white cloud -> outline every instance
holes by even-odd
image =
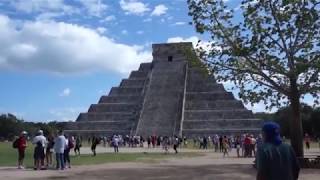
[[[117,20],[115,19],[117,18],[113,15],[111,15],[104,18],[105,23],[106,22]]]
[[[144,22],[151,22],[152,20],[152,18],[147,18],[142,21]]]
[[[156,6],[155,7],[153,11],[152,10],[151,16],[160,16],[164,14],[165,14],[168,9],[165,5],[161,4]]]
[[[100,34],[104,34],[107,30],[107,29],[103,27],[99,27],[95,30]]]
[[[73,24],[51,21],[30,21],[22,22],[18,24],[6,16],[0,15],[0,69],[7,69],[25,71],[48,72],[58,74],[87,73],[101,71],[107,71],[115,73],[122,73],[126,74],[132,70],[138,68],[140,63],[151,60],[151,52],[146,50],[141,46],[121,44],[108,37],[99,34],[96,29],[92,29]]]
[[[64,4],[64,0],[13,0],[10,2],[13,7],[19,11],[26,12],[26,13],[41,12],[59,11],[61,12],[72,13],[75,9],[72,7],[68,5]]]
[[[59,95],[59,96],[64,97],[66,97],[70,95],[71,93],[71,92],[70,88],[65,88]]]
[[[136,33],[140,35],[144,33],[144,31],[140,30],[136,32]]]
[[[87,11],[89,15],[94,16],[100,17],[107,8],[108,6],[105,4],[100,0],[80,0],[81,3]]]
[[[128,0],[130,1],[125,0],[121,0],[120,3],[120,5],[121,9],[125,11],[126,13],[126,14],[143,15],[145,12],[150,11],[150,8],[148,8],[148,5],[143,3],[136,0]]]
[[[128,31],[127,30],[123,30],[122,29],[121,34],[126,35],[128,34]]]
[[[186,25],[186,22],[175,22],[173,25],[179,26],[182,25]]]

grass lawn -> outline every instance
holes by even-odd
[[[109,153],[97,154],[97,156],[93,157],[90,155],[82,155],[79,157],[71,156],[71,161],[72,165],[81,165],[100,164],[114,162],[153,162],[157,160],[171,158],[193,157],[202,155],[199,153],[183,153],[175,154],[153,153],[140,153],[118,153],[120,154]],[[12,142],[6,143],[0,142],[0,166],[16,166],[17,160],[17,150],[12,147]],[[25,164],[28,168],[33,167],[33,149],[32,144],[28,143],[29,146],[26,151]]]

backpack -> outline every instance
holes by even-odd
[[[15,140],[12,145],[13,148],[17,149],[19,145],[19,138]]]
[[[73,149],[74,148],[74,144],[70,139],[68,142],[68,147],[69,149]]]

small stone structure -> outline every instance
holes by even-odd
[[[153,61],[150,63],[142,63],[137,71],[132,71],[128,79],[123,79],[118,87],[113,87],[108,96],[102,96],[97,104],[92,104],[87,113],[81,113],[76,121],[68,124],[67,133],[76,134],[87,136],[97,135],[102,136],[108,136],[113,134],[132,135],[140,135],[144,136],[151,135],[165,135],[170,136],[174,135],[187,136],[194,136],[220,134],[259,133],[261,121],[254,118],[253,114],[243,106],[242,102],[234,98],[231,92],[227,92],[221,84],[216,83],[214,78],[203,72],[203,68],[193,65],[189,59],[186,51],[194,53],[192,43],[169,43],[167,44],[153,44]]]

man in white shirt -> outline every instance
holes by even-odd
[[[64,170],[65,167],[64,162],[64,151],[66,147],[66,139],[64,135],[63,136],[63,131],[59,131],[58,134],[59,135],[55,138],[54,149],[54,150],[56,154],[56,158],[57,166],[56,165],[57,170],[59,169]]]

